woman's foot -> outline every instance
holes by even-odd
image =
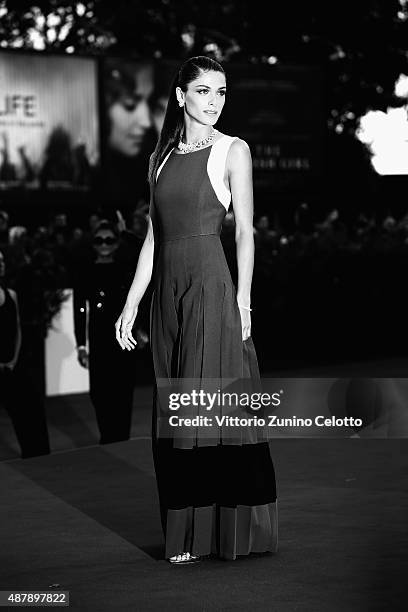
[[[168,561],[173,564],[187,564],[196,563],[200,561],[201,561],[201,557],[196,555],[193,555],[188,552],[185,552],[180,554],[169,558]]]

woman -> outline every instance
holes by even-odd
[[[214,552],[226,560],[252,552],[276,551],[277,545],[275,476],[267,442],[259,443],[257,432],[250,429],[235,436],[223,430],[178,430],[172,434],[163,425],[163,398],[158,391],[158,385],[167,380],[170,386],[174,379],[184,385],[191,379],[207,384],[210,380],[259,379],[257,359],[251,336],[250,297],[254,250],[252,218],[252,164],[249,149],[245,141],[219,133],[213,127],[220,117],[225,101],[226,82],[224,70],[216,61],[199,55],[185,62],[174,79],[161,134],[150,163],[151,204],[148,230],[124,309],[116,324],[116,337],[123,350],[131,350],[137,345],[131,333],[139,304],[155,269],[151,315],[151,342],[156,380],[153,420],[153,452],[166,545],[165,557],[172,563],[190,563]],[[232,196],[235,217],[238,285],[236,292],[227,266],[219,235]]]
[[[21,451],[21,458],[27,458],[50,453],[49,438],[43,399],[41,395],[33,385],[27,370],[27,366],[21,356],[22,336],[19,305],[16,292],[7,286],[4,254],[0,250],[0,395],[0,405],[4,406],[10,416]]]
[[[100,436],[100,445],[129,439],[130,435],[134,388],[138,379],[142,373],[139,354],[126,354],[121,351],[114,338],[106,340],[105,336],[106,330],[113,326],[120,312],[132,274],[132,262],[124,261],[118,256],[120,243],[118,233],[114,225],[107,221],[101,221],[94,231],[93,240],[94,255],[87,265],[81,264],[74,287],[73,299],[74,313],[74,328],[77,345],[78,362],[85,368],[89,368],[90,396],[95,410]]]

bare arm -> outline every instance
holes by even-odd
[[[254,262],[253,210],[252,159],[248,144],[239,138],[232,143],[227,160],[227,167],[235,219],[236,227],[235,234],[238,274],[237,300],[240,310],[242,324],[243,340],[247,339],[251,333],[250,305],[251,301],[251,290]]]
[[[127,296],[126,304],[132,307],[135,305],[138,306],[151,280],[153,267],[154,245],[154,238],[152,222],[149,215],[148,222],[148,227],[145,239],[139,255],[138,261],[133,281]]]
[[[129,290],[125,305],[122,313],[116,323],[116,338],[122,348],[129,350],[134,349],[137,343],[132,334],[132,328],[136,318],[139,304],[144,295],[152,277],[154,250],[154,235],[152,221],[149,215],[147,233],[142,247],[139,256],[133,281]]]

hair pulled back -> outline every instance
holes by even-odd
[[[186,92],[189,83],[197,79],[203,73],[211,71],[221,72],[225,74],[223,67],[215,60],[206,56],[195,56],[187,60],[180,68],[173,79],[170,90],[169,97],[162,129],[156,146],[150,160],[148,179],[152,190],[154,185],[156,174],[159,167],[169,150],[177,144],[183,132],[184,126],[184,113],[183,108],[178,105],[176,94],[176,88],[180,87],[183,92]]]

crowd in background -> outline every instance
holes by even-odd
[[[276,212],[254,216],[254,235],[256,250],[252,296],[252,332],[260,360],[261,373],[271,376],[278,370],[330,365],[336,377],[336,364],[387,357],[400,357],[406,354],[405,324],[408,301],[403,280],[408,263],[408,213],[399,217],[360,213],[351,220],[335,208],[318,217],[309,203],[302,202],[281,216]],[[0,374],[10,387],[6,401],[22,451],[22,457],[49,453],[49,445],[45,413],[44,339],[67,294],[66,288],[74,288],[75,333],[71,341],[77,347],[79,363],[90,370],[92,398],[101,435],[100,444],[129,438],[133,385],[151,384],[153,376],[149,342],[149,298],[141,306],[135,331],[139,348],[124,368],[114,369],[124,355],[112,355],[118,347],[114,335],[113,324],[130,284],[147,228],[148,204],[140,199],[133,213],[122,215],[121,211],[93,210],[83,224],[72,223],[69,213],[60,211],[51,215],[47,224],[24,226],[15,224],[12,214],[0,209],[0,287],[14,289],[17,295],[22,342],[14,375],[3,367]],[[127,408],[112,427],[110,390],[117,389],[111,383],[127,370],[138,372],[138,377],[125,376],[132,384],[126,392],[130,398],[121,404]],[[225,217],[221,237],[233,280],[237,282],[234,214],[230,211]],[[96,349],[87,352],[77,324],[85,308],[80,299],[88,300],[96,338],[102,343]],[[98,265],[105,258],[111,265]],[[105,309],[109,322],[101,317]],[[107,260],[103,251],[111,252]]]
[[[371,341],[376,335],[379,349],[400,320],[397,314],[406,307],[402,279],[408,252],[408,213],[399,218],[388,215],[382,218],[368,213],[357,214],[352,222],[344,220],[338,210],[333,209],[320,219],[315,217],[311,206],[304,202],[294,207],[290,222],[282,226],[277,214],[256,216],[254,222],[256,253],[253,289],[254,330],[265,345],[263,355],[279,362],[277,353],[288,358],[295,352],[298,357],[307,359],[311,350],[317,350],[317,346],[305,348],[300,341],[309,338],[315,326],[315,341],[336,357],[336,347],[330,339],[342,342],[352,342],[354,330],[356,345]],[[59,212],[52,215],[47,226],[25,227],[13,224],[13,215],[1,210],[0,215],[0,249],[5,255],[8,283],[19,295],[23,323],[40,326],[43,336],[60,307],[64,288],[72,286],[73,275],[82,262],[92,257],[92,233],[106,214],[96,209],[83,226],[71,224],[68,212]],[[139,201],[133,213],[124,219],[119,211],[113,211],[110,221],[115,223],[121,235],[119,257],[136,264],[135,238],[141,245],[146,229],[147,203]],[[222,240],[232,275],[236,282],[236,269],[233,212],[225,217]],[[321,332],[326,326],[327,334]]]
[[[8,285],[16,290],[20,298],[20,305],[23,320],[32,322],[41,327],[44,336],[60,306],[64,289],[72,286],[74,276],[78,267],[93,257],[92,238],[96,227],[107,215],[98,209],[90,214],[87,224],[83,226],[73,226],[67,213],[59,212],[51,216],[49,223],[32,227],[13,224],[13,218],[5,210],[0,210],[0,250],[4,255],[6,263]],[[146,219],[143,207],[140,207],[126,224],[119,211],[114,213],[114,220],[121,234],[121,248],[119,256],[132,260],[136,251],[134,244],[135,240],[142,242],[146,229]]]

